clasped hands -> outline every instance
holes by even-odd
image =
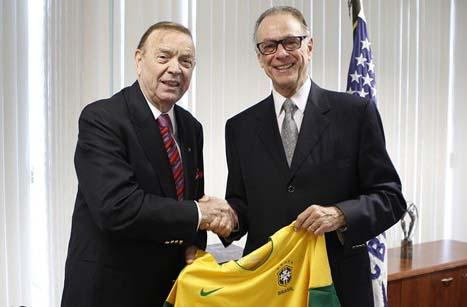
[[[236,213],[230,206],[226,200],[215,197],[205,195],[205,196],[197,201],[201,213],[200,230],[209,230],[224,238],[228,237],[238,224],[238,219]],[[185,250],[185,254],[186,264],[192,264],[196,257],[196,252],[198,249],[196,246],[192,245]]]
[[[232,231],[238,224],[238,220],[237,216],[235,212],[230,206],[226,200],[211,196],[205,196],[197,201],[202,215],[200,225],[200,230],[208,230],[213,232],[220,236],[225,238],[229,236]]]

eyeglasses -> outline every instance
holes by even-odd
[[[281,44],[285,50],[290,51],[292,51],[300,48],[301,46],[302,40],[303,40],[308,36],[291,36],[285,38],[281,40],[267,40],[260,43],[256,45],[259,51],[262,55],[269,55],[275,53],[277,50],[278,45]]]

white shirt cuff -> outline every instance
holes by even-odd
[[[202,218],[202,214],[200,209],[199,206],[198,202],[194,200],[195,203],[197,207],[198,215],[197,232],[199,229]]]

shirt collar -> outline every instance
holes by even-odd
[[[311,82],[309,78],[307,78],[302,86],[293,96],[289,98],[298,108],[302,113],[304,113],[307,101],[311,86]],[[272,92],[274,103],[277,118],[280,115],[283,103],[287,98],[281,95],[273,88]]]
[[[149,107],[155,119],[157,120],[157,118],[163,113],[149,101],[143,93],[143,97],[144,96]],[[173,134],[176,135],[177,129],[177,127],[174,114],[174,106],[172,106],[166,114],[168,114],[170,119],[172,123]]]

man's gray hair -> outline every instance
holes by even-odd
[[[295,19],[301,23],[303,29],[306,33],[308,36],[310,33],[310,31],[305,19],[303,15],[298,9],[288,6],[275,6],[268,9],[262,13],[256,21],[253,35],[253,39],[254,43],[257,43],[256,37],[257,31],[262,21],[268,16],[282,14],[287,14],[292,15]]]

